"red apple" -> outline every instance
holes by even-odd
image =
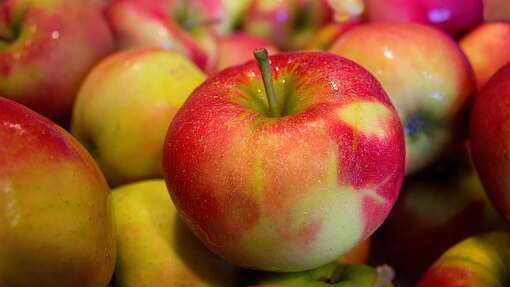
[[[100,12],[98,5],[93,2],[74,0],[8,0],[1,2],[0,31],[0,95],[11,99],[23,104],[63,125],[67,125],[77,91],[81,82],[94,64],[113,50],[113,43],[109,29]],[[87,19],[85,25],[77,19]]]
[[[484,189],[465,154],[448,158],[450,165],[443,163],[435,170],[429,170],[417,177],[407,179],[403,187],[398,201],[381,229],[381,246],[388,261],[398,274],[416,279],[444,252],[451,246],[472,235],[485,231],[496,229],[505,226],[485,194]]]
[[[493,203],[507,221],[510,221],[510,156],[510,120],[509,116],[510,108],[510,64],[507,64],[490,79],[484,87],[476,99],[471,113],[470,130],[470,139],[474,163],[483,184],[487,192]]]
[[[461,39],[460,45],[468,58],[474,70],[479,91],[487,81],[503,66],[510,61],[510,22],[493,22],[482,24]]]
[[[355,63],[329,53],[317,52],[299,52],[273,55],[270,59],[272,68],[262,52],[256,51],[263,78],[254,61],[225,70],[213,76],[195,90],[174,118],[168,132],[164,149],[163,170],[172,198],[184,221],[209,248],[232,263],[249,268],[276,271],[298,271],[313,268],[335,260],[354,246],[357,242],[370,236],[385,219],[398,195],[404,172],[404,151],[403,132],[397,113],[379,83],[365,70]]]
[[[117,41],[121,48],[142,47],[158,47],[180,52],[194,61],[199,67],[208,72],[214,70],[217,59],[217,43],[212,27],[218,21],[222,21],[217,17],[221,6],[221,0],[112,0],[106,9],[106,15],[110,23]]]
[[[239,65],[245,63],[253,58],[252,50],[259,48],[266,48],[270,54],[274,54],[278,53],[278,49],[274,45],[267,41],[244,33],[235,33],[218,39],[219,58],[219,62],[216,69],[218,71],[222,70],[228,67]]]
[[[276,44],[281,50],[295,50],[304,47],[322,25],[331,21],[332,15],[332,10],[325,0],[254,0],[248,8],[244,21],[244,27],[247,32],[254,35],[268,40]]]
[[[104,177],[92,158],[80,144],[68,133],[47,119],[21,105],[0,96],[0,261],[0,286],[77,287],[91,287],[106,286],[112,277],[116,256],[116,246],[111,203],[111,193]]]
[[[483,5],[482,0],[365,0],[365,8],[366,18],[370,21],[391,21],[410,22],[408,21],[418,22],[430,25],[452,35],[459,35],[482,22],[483,18]]]
[[[406,135],[406,173],[411,174],[422,169],[438,159],[461,132],[460,126],[468,100],[474,89],[474,76],[467,59],[456,42],[447,35],[438,30],[425,25],[413,23],[381,22],[374,22],[355,27],[342,35],[329,51],[352,60],[366,68],[379,80],[388,93],[400,116]]]

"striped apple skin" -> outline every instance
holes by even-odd
[[[250,268],[275,271],[298,271],[313,268],[332,261],[353,247],[358,241],[371,235],[383,221],[394,204],[402,182],[404,170],[404,150],[403,131],[397,113],[378,82],[364,69],[350,61],[332,54],[317,52],[302,52],[275,55],[270,58],[278,100],[283,103],[287,94],[287,108],[284,117],[271,118],[264,115],[265,97],[259,71],[254,61],[228,69],[212,77],[196,89],[175,117],[169,129],[165,143],[163,166],[165,178],[175,204],[184,220],[201,240],[212,250],[235,264]]]

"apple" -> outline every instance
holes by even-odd
[[[393,270],[388,266],[382,266],[375,268],[364,265],[346,265],[338,263],[331,263],[324,266],[308,271],[293,273],[269,273],[261,275],[257,283],[247,286],[248,287],[314,287],[318,286],[347,287],[393,287],[392,281],[394,276]]]
[[[221,9],[221,0],[111,0],[106,9],[106,16],[111,26],[118,44],[120,48],[145,47],[157,47],[176,51],[190,58],[204,71],[210,72],[214,70],[217,59],[217,45],[212,26],[221,20],[217,11]]]
[[[334,12],[334,16],[336,21],[341,22],[354,20],[358,20],[362,17],[364,10],[364,0],[327,0],[329,5],[333,8]]]
[[[479,235],[468,238],[452,247],[435,262],[421,279],[416,287],[476,287],[480,286],[489,287],[509,286],[508,275],[510,272],[510,234],[505,232],[493,232]]]
[[[248,8],[244,21],[244,27],[247,32],[258,37],[266,39],[275,44],[282,50],[296,50],[305,46],[321,26],[331,21],[332,15],[332,10],[325,0],[254,0]]]
[[[460,42],[461,47],[468,58],[474,70],[479,91],[491,77],[503,66],[510,61],[510,22],[492,22],[490,23],[484,23],[463,37]]]
[[[91,287],[106,286],[110,279],[114,269],[116,249],[112,216],[110,191],[105,179],[89,154],[72,136],[52,122],[29,109],[13,101],[0,97],[0,259],[0,286],[74,287]]]
[[[470,139],[474,163],[484,187],[494,205],[507,221],[510,221],[510,193],[508,192],[509,182],[508,180],[510,172],[509,168],[510,162],[508,157],[510,144],[510,123],[508,115],[510,108],[510,63],[501,69],[490,79],[476,98],[471,112],[470,125]]]
[[[381,242],[380,247],[384,252],[389,264],[394,267],[399,275],[416,279],[444,252],[451,246],[472,235],[482,232],[502,228],[504,224],[491,204],[486,195],[479,179],[472,167],[466,153],[448,158],[449,164],[442,163],[433,169],[413,178],[409,178],[404,184],[399,199],[381,229],[380,236]]]
[[[268,271],[299,271],[311,269],[333,261],[349,250],[358,242],[369,237],[385,219],[398,195],[404,172],[404,151],[403,132],[397,113],[381,86],[365,69],[350,61],[329,53],[319,52],[299,52],[278,54],[267,58],[267,51],[258,49],[255,53],[261,73],[255,61],[224,70],[211,77],[195,90],[178,112],[171,123],[164,146],[163,171],[172,198],[184,221],[210,250],[239,266]]]
[[[372,240],[369,238],[360,242],[353,248],[347,253],[345,254],[337,260],[338,263],[345,264],[363,264],[367,263],[370,253],[372,245]]]
[[[464,115],[468,100],[474,89],[474,76],[468,61],[459,46],[447,35],[433,28],[416,23],[374,22],[355,27],[340,36],[330,51],[336,54],[347,58],[361,65],[373,74],[380,82],[390,97],[398,112],[404,128],[406,143],[406,174],[412,174],[424,168],[439,158],[462,131],[459,126]]]
[[[506,0],[483,0],[484,6],[484,20],[489,21],[510,21],[510,2]]]
[[[266,48],[270,54],[275,54],[279,52],[277,48],[271,43],[265,40],[243,33],[234,33],[227,36],[219,38],[218,41],[219,58],[216,70],[219,71],[229,67],[239,65],[245,63],[253,58],[253,50],[257,48]]]
[[[112,191],[113,205],[115,212],[115,221],[118,250],[114,287],[161,287],[176,286],[199,287],[220,287],[239,286],[239,277],[235,268],[208,251],[194,236],[180,220],[177,212],[170,199],[164,180],[147,180],[118,187]]]
[[[460,35],[482,22],[483,18],[483,4],[482,0],[383,0],[365,0],[365,15],[368,21],[380,21],[417,22],[430,25],[452,35]]]
[[[0,23],[0,95],[25,105],[64,126],[68,123],[76,93],[81,82],[94,64],[113,50],[113,40],[106,22],[103,18],[97,5],[90,1],[67,0],[7,0],[0,3],[1,14]],[[86,26],[76,19],[86,19]]]
[[[71,124],[71,132],[94,156],[109,182],[113,186],[145,179],[162,177],[161,165],[163,145],[167,130],[174,115],[194,89],[200,85],[206,78],[202,71],[185,57],[175,52],[154,48],[132,49],[117,53],[106,58],[92,70],[84,82],[77,97]]]
[[[356,21],[351,21],[347,22],[336,22],[327,24],[321,27],[309,41],[305,47],[306,49],[313,50],[321,50],[326,51],[330,49],[331,47],[341,35],[360,24],[360,22]]]

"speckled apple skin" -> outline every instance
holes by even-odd
[[[510,22],[489,22],[481,25],[463,37],[460,42],[460,46],[468,58],[473,68],[476,78],[478,88],[480,91],[487,81],[503,66],[510,61]]]
[[[200,85],[206,78],[205,74],[187,58],[178,53],[156,48],[147,49],[131,49],[119,52],[106,58],[91,71],[83,83],[76,100],[71,123],[72,134],[86,147],[97,161],[111,186],[115,186],[144,179],[162,178],[161,164],[164,140],[172,118],[194,89]]]
[[[487,233],[471,237],[459,243],[451,248],[438,259],[423,276],[416,286],[419,287],[492,287],[509,286],[508,274],[510,267],[510,234],[503,232],[495,232],[493,233]]]
[[[163,164],[165,178],[173,200],[183,219],[199,238],[213,251],[231,262],[244,267],[273,271],[298,271],[313,268],[332,261],[352,248],[358,241],[371,235],[385,219],[399,193],[404,171],[404,147],[402,127],[395,110],[378,82],[365,70],[352,62],[332,54],[319,52],[302,52],[275,55],[270,57],[278,100],[283,103],[282,93],[296,94],[288,107],[289,115],[279,118],[270,118],[248,105],[258,101],[266,105],[259,71],[254,61],[228,69],[210,78],[195,91],[176,115],[169,129],[165,144]]]
[[[112,0],[105,9],[105,14],[111,27],[118,45],[123,49],[127,49],[135,47],[163,48],[179,52],[188,57],[206,72],[212,72],[216,67],[218,54],[216,38],[211,29],[204,25],[188,30],[181,27],[173,13],[185,4],[192,7],[190,13],[198,17],[199,21],[204,21],[218,17],[216,13],[217,9],[213,4],[221,5],[220,0],[119,0]],[[212,15],[204,15],[209,12]]]
[[[93,160],[83,147],[67,133],[45,118],[14,102],[0,97],[0,274],[0,285],[26,287],[32,286],[49,287],[91,287],[106,286],[112,275],[115,262],[115,239],[114,235],[110,192],[106,181]]]
[[[365,16],[368,21],[380,21],[417,22],[430,25],[452,35],[460,35],[481,23],[483,19],[483,0],[385,0],[365,0]]]
[[[67,125],[77,91],[81,82],[94,64],[113,50],[113,40],[106,22],[103,18],[98,6],[94,2],[71,0],[8,0],[1,3],[0,28],[14,21],[20,21],[21,32],[14,42],[2,44],[0,55],[0,96],[6,97],[21,103],[63,125]],[[86,25],[81,21],[76,19],[86,19]]]
[[[428,26],[413,23],[375,22],[355,27],[340,36],[330,51],[336,54],[347,58],[363,66],[379,80],[398,111],[406,134],[406,174],[415,173],[439,158],[445,150],[452,142],[460,129],[459,123],[467,103],[474,89],[474,75],[467,59],[456,42],[447,35]]]
[[[510,162],[509,158],[510,150],[510,119],[507,114],[510,109],[510,64],[509,63],[490,79],[476,99],[471,113],[470,126],[470,139],[474,163],[485,189],[494,205],[507,221],[510,221],[510,194],[509,190],[510,182]]]

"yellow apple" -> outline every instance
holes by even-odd
[[[205,79],[205,75],[188,59],[178,53],[156,49],[132,49],[110,56],[98,65],[89,75],[81,88],[74,107],[71,128],[73,135],[81,141],[93,155],[104,172],[110,184],[115,185],[151,178],[161,177],[161,165],[163,144],[167,129],[176,112],[195,88]]]

